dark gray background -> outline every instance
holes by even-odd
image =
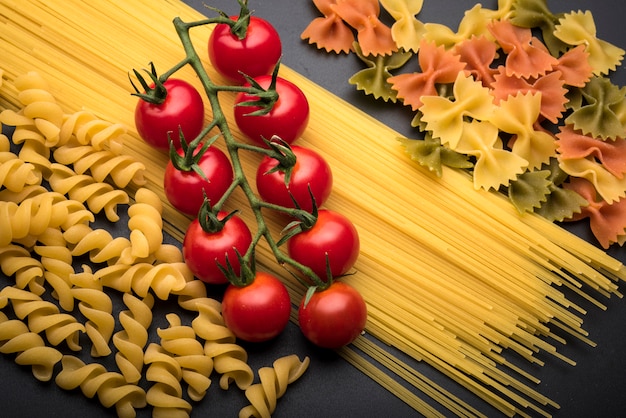
[[[579,364],[570,366],[548,357],[545,368],[523,364],[524,369],[530,371],[542,381],[535,389],[561,404],[561,410],[552,411],[556,417],[613,417],[626,416],[623,395],[626,390],[626,337],[626,301],[615,298],[609,301],[607,313],[592,308],[585,318],[585,326],[598,346],[593,348],[574,340],[560,350]],[[291,387],[279,402],[275,417],[405,417],[419,415],[401,401],[335,354],[318,350],[305,342],[294,324],[290,324],[286,333],[270,343],[247,346],[252,367],[270,366],[275,357],[295,353],[311,356],[311,367],[299,381]],[[346,80],[364,65],[354,56],[338,56],[321,52],[300,39],[300,33],[318,13],[310,0],[250,0],[250,5],[257,15],[271,21],[280,33],[284,49],[283,63],[407,136],[414,135],[409,125],[412,114],[403,107],[377,102],[357,91]],[[0,361],[0,416],[15,417],[48,416],[52,417],[115,416],[115,410],[105,410],[97,400],[86,399],[79,391],[65,392],[52,383],[37,382],[28,369],[15,365],[9,356],[1,356]],[[624,3],[618,0],[595,2],[561,0],[547,2],[553,12],[591,9],[598,24],[598,36],[625,48],[623,20],[626,10]],[[234,417],[246,402],[241,391],[235,388],[225,392],[220,389],[216,380],[204,401],[194,405],[193,416],[212,417]],[[473,6],[474,2],[455,0],[425,0],[423,10],[419,17],[421,21],[442,23],[455,29],[464,11]],[[424,364],[415,364],[416,368],[490,416],[498,416],[495,411]],[[229,13],[236,13],[236,0],[206,0],[208,4],[219,7]],[[613,77],[615,84],[626,85],[626,71],[622,66]],[[626,251],[613,247],[609,253],[626,262]],[[202,1],[187,0],[195,9],[204,10]],[[169,306],[160,306],[161,312],[155,312],[155,320],[170,310]],[[581,236],[589,238],[583,225],[573,227]],[[483,7],[496,8],[496,1],[483,1]],[[139,416],[150,416],[149,409],[139,410]]]

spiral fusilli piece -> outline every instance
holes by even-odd
[[[212,359],[206,356],[204,352],[203,347],[196,337],[196,333],[192,327],[182,325],[180,317],[176,314],[172,313],[165,316],[170,326],[167,328],[160,328],[156,330],[161,340],[161,346],[166,351],[177,361],[181,368],[182,374],[182,380],[187,383],[188,387],[187,393],[192,401],[199,401],[203,399],[211,383],[211,381],[209,377],[213,369],[213,363]]]
[[[146,295],[145,299],[140,299],[129,293],[124,293],[123,300],[128,309],[119,313],[119,321],[123,329],[113,335],[113,343],[118,351],[115,356],[117,366],[128,383],[136,383],[141,379],[144,363],[144,348],[148,341],[148,329],[152,322],[152,308],[155,300],[151,294]]]
[[[62,353],[55,348],[47,346],[41,336],[30,331],[25,323],[17,319],[10,319],[2,312],[0,312],[0,353],[7,354],[16,354],[15,362],[20,365],[31,367],[33,376],[40,381],[48,381],[52,378],[55,365],[62,359]]]
[[[295,354],[277,359],[273,364],[273,368],[268,367],[264,367],[258,370],[260,382],[247,388],[245,392],[246,398],[250,401],[250,405],[241,409],[239,414],[239,418],[270,418],[277,405],[277,400],[285,394],[288,385],[292,383],[300,377],[307,369],[310,361],[306,356],[302,362]]]
[[[62,124],[60,132],[60,143],[65,144],[74,139],[81,145],[92,145],[95,150],[110,149],[114,154],[118,154],[122,145],[122,136],[126,131],[122,124],[109,122],[101,119],[89,111],[81,110],[70,115],[66,115]]]
[[[41,295],[45,292],[43,272],[43,267],[40,261],[32,257],[30,251],[20,245],[10,244],[5,246],[0,246],[0,268],[7,277],[15,276],[15,286],[21,289],[27,289],[31,292],[37,295]]]
[[[14,312],[19,319],[27,321],[28,328],[33,332],[38,334],[45,333],[46,339],[51,345],[56,347],[65,341],[70,350],[77,351],[81,349],[79,342],[80,333],[85,332],[84,326],[76,320],[74,316],[60,312],[58,307],[54,303],[44,300],[39,296],[27,291],[10,286],[7,286],[0,291],[0,298],[4,298],[11,302]]]
[[[0,133],[0,189],[5,188],[12,191],[17,192],[21,191],[26,185],[40,184],[42,179],[42,175],[33,164],[26,162],[10,151],[9,139],[4,135]]]
[[[162,417],[166,418],[189,417],[192,407],[190,403],[183,398],[183,391],[181,383],[182,377],[182,369],[176,360],[170,356],[159,344],[151,343],[146,350],[144,358],[145,363],[148,367],[146,374],[146,379],[153,384],[148,390],[146,395],[147,403],[153,407],[153,417],[157,418]]]
[[[109,221],[115,222],[119,220],[119,216],[117,213],[117,207],[121,204],[126,204],[130,201],[128,195],[124,190],[116,189],[108,183],[98,182],[92,177],[86,174],[78,174],[70,168],[61,164],[55,163],[50,166],[51,174],[48,180],[50,186],[52,190],[67,196],[70,199],[78,201],[85,204],[93,213],[97,214],[103,211]]]
[[[154,192],[145,188],[140,188],[135,194],[135,202],[129,207],[128,212],[129,217],[128,224],[130,231],[130,238],[131,246],[122,256],[120,263],[131,264],[138,260],[146,259],[155,253],[163,243],[163,236],[162,203],[158,195]]]
[[[64,355],[61,361],[62,368],[55,380],[58,386],[66,390],[72,390],[80,387],[83,394],[90,398],[97,396],[102,405],[108,408],[115,407],[118,417],[123,418],[134,418],[136,414],[136,409],[146,407],[146,393],[140,386],[127,383],[122,375],[116,372],[107,371],[105,367],[98,363],[85,364],[80,358],[70,355]]]
[[[131,246],[130,240],[125,237],[113,237],[110,232],[104,229],[92,229],[88,224],[77,224],[67,229],[64,233],[64,237],[68,243],[74,256],[80,256],[88,253],[90,261],[97,263],[106,263],[110,265],[116,264],[124,251]]]

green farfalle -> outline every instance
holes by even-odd
[[[515,2],[513,15],[510,20],[514,25],[526,28],[537,28],[541,31],[544,42],[552,55],[557,56],[569,47],[566,43],[556,37],[554,33],[556,25],[561,14],[555,15],[549,9],[546,0],[516,0]]]
[[[428,132],[423,140],[403,138],[398,139],[412,159],[436,174],[438,177],[442,177],[443,166],[455,168],[468,169],[473,167],[472,163],[466,155],[455,152],[442,145],[438,139],[434,139]]]
[[[402,67],[410,59],[413,54],[412,52],[399,51],[391,54],[392,55],[365,56],[357,43],[353,43],[357,55],[361,60],[367,64],[368,68],[361,70],[353,75],[349,80],[349,83],[356,86],[358,90],[364,91],[367,95],[372,95],[377,99],[382,99],[386,101],[396,102],[397,98],[397,92],[393,90],[387,80],[391,75],[390,71]]]
[[[539,208],[534,211],[541,216],[553,222],[561,222],[581,212],[581,207],[587,206],[588,202],[580,195],[572,190],[564,189],[553,184],[549,187],[551,189],[546,202]]]
[[[516,180],[509,185],[508,194],[510,200],[514,206],[520,213],[533,212],[540,207],[543,203],[547,201],[547,197],[550,192],[550,186],[553,183],[547,178],[551,175],[549,170],[538,170],[526,172],[518,176]]]
[[[626,87],[620,88],[612,83],[610,79],[603,77],[593,77],[580,91],[581,95],[574,104],[569,105],[573,107],[573,111],[565,120],[565,124],[572,124],[576,130],[581,130],[585,135],[589,135],[595,138],[610,139],[626,136],[626,125],[624,121],[624,101],[626,97]]]

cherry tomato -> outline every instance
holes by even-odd
[[[329,164],[320,154],[308,148],[292,145],[291,149],[296,157],[296,163],[291,169],[291,174],[288,185],[285,184],[285,170],[272,171],[279,165],[279,161],[268,156],[264,157],[258,167],[256,175],[256,184],[260,197],[267,202],[286,207],[295,207],[291,195],[302,209],[311,212],[313,208],[309,188],[315,199],[315,203],[318,207],[322,206],[331,193],[333,180],[332,172]]]
[[[233,169],[229,159],[223,151],[211,145],[202,155],[197,163],[198,168],[203,172],[206,178],[202,178],[198,173],[193,170],[185,171],[177,169],[171,160],[166,164],[164,179],[164,191],[169,202],[178,210],[189,215],[197,215],[206,195],[212,204],[216,203],[224,194],[230,186],[234,179]],[[177,153],[182,157],[185,152],[180,148]]]
[[[353,342],[364,330],[367,319],[367,307],[364,300],[358,291],[352,287],[342,282],[335,281],[326,289],[315,292],[305,305],[306,296],[302,299],[298,312],[298,318],[300,329],[306,338],[317,346],[325,348],[336,349]]]
[[[270,140],[275,134],[290,145],[300,137],[306,128],[309,118],[309,105],[306,96],[294,83],[277,76],[276,83],[276,91],[278,95],[278,99],[268,113],[261,115],[251,115],[250,113],[260,110],[259,106],[239,106],[240,103],[259,100],[257,96],[242,92],[238,93],[235,99],[234,117],[236,124],[243,134],[258,145],[265,146],[263,139]],[[265,75],[254,78],[262,88],[266,89],[272,84],[272,75]],[[247,82],[245,86],[251,86]]]
[[[291,237],[287,242],[288,253],[291,258],[312,269],[314,273],[323,280],[327,278],[327,258],[332,277],[336,277],[346,274],[354,265],[359,255],[360,243],[358,232],[350,220],[340,213],[322,208],[318,213],[317,221],[312,227]]]
[[[236,274],[240,274],[240,264],[237,256],[237,252],[243,255],[247,250],[252,240],[251,232],[242,219],[235,215],[227,220],[220,231],[214,232],[206,232],[197,218],[191,222],[185,234],[183,242],[183,256],[187,265],[197,278],[207,283],[214,284],[223,284],[228,282],[227,278],[218,266],[227,267],[227,259]],[[227,213],[219,212],[217,218],[221,221],[226,217]]]
[[[289,294],[284,284],[275,276],[262,272],[257,272],[252,282],[244,286],[229,285],[224,294],[222,304],[222,313],[226,326],[241,340],[252,342],[266,341],[279,335],[285,328],[290,318],[291,306]]]
[[[135,110],[135,123],[137,131],[142,139],[155,148],[164,151],[168,151],[170,147],[168,133],[178,149],[180,147],[179,134],[179,128],[181,129],[185,138],[188,142],[192,141],[202,130],[204,122],[204,105],[200,93],[190,84],[183,80],[171,78],[163,83],[167,93],[163,102],[159,104],[151,103],[141,99],[137,103]]]
[[[262,75],[271,73],[282,55],[281,41],[278,33],[268,21],[255,16],[251,16],[243,39],[232,33],[230,25],[224,24],[216,25],[210,36],[208,43],[208,54],[210,61],[217,72],[232,83],[242,84],[246,81],[241,72],[253,78]],[[236,15],[230,18],[237,21]]]

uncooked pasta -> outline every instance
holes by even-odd
[[[504,197],[492,192],[474,189],[467,173],[446,168],[441,179],[410,162],[392,130],[354,109],[287,67],[281,67],[281,75],[297,84],[306,94],[311,105],[311,119],[300,143],[322,154],[332,167],[336,187],[326,205],[347,215],[355,224],[361,237],[361,254],[354,274],[343,279],[360,291],[368,305],[367,333],[438,370],[507,415],[549,414],[544,409],[559,406],[527,384],[537,380],[523,368],[508,360],[510,352],[531,364],[554,360],[575,363],[560,353],[559,346],[571,338],[592,344],[581,322],[587,307],[573,302],[572,293],[603,309],[602,297],[621,296],[617,285],[626,278],[625,266],[595,247],[536,215],[520,215]],[[182,51],[170,20],[177,15],[184,20],[200,19],[200,15],[178,1],[163,2],[156,11],[147,0],[134,2],[112,1],[102,5],[69,0],[62,13],[47,3],[32,0],[13,5],[0,1],[0,11],[9,30],[0,33],[5,77],[0,98],[0,106],[12,109],[0,120],[15,127],[14,140],[22,146],[18,157],[47,177],[51,174],[50,149],[56,162],[72,166],[74,171],[127,189],[132,197],[141,187],[156,194],[162,203],[163,229],[180,241],[190,220],[169,206],[162,190],[162,171],[168,156],[150,149],[130,128],[122,137],[123,141],[84,145],[76,139],[64,139],[63,123],[65,112],[85,108],[110,124],[107,132],[118,137],[117,124],[132,128],[135,100],[129,94],[127,71],[153,63],[163,70],[176,63]],[[244,390],[252,385],[254,374],[247,362],[247,355],[220,321],[219,310],[194,283],[180,263],[118,263],[127,248],[141,248],[130,259],[147,257],[156,251],[161,238],[118,240],[88,226],[83,204],[50,192],[42,192],[26,184],[0,204],[0,260],[3,270],[20,274],[18,288],[36,287],[40,283],[38,265],[24,264],[24,270],[3,258],[2,251],[23,256],[12,245],[32,246],[32,239],[52,227],[61,228],[73,254],[88,254],[95,260],[109,264],[93,273],[105,287],[145,298],[153,291],[160,300],[178,296],[179,306],[198,313],[192,328],[203,343],[204,355],[211,358],[223,389],[234,384]],[[153,392],[148,392],[148,404],[189,413],[189,403],[163,395],[166,391],[183,392],[175,384],[183,379],[182,367],[159,345],[149,345],[144,360],[152,368]],[[398,366],[407,382],[458,413],[475,414],[473,409],[406,366]],[[377,367],[348,349],[342,351],[346,358],[422,413],[432,413],[428,405],[387,381]],[[33,293],[11,287],[5,296],[18,306],[23,318],[40,320],[47,308]],[[293,297],[302,296],[303,289],[277,266],[268,247],[258,247],[258,264],[284,277]],[[403,364],[366,339],[356,342],[381,359]],[[200,27],[191,34],[197,48],[204,48],[211,28]],[[63,376],[87,366],[65,357]],[[242,153],[244,168],[252,173],[256,157]],[[244,207],[243,197],[235,194],[228,208]],[[269,214],[270,226],[280,232],[282,220]],[[76,330],[55,339],[73,343]],[[223,95],[224,109],[231,109],[233,96]],[[120,382],[136,381],[130,372],[120,375]],[[198,83],[188,68],[178,74]],[[243,209],[242,218],[254,223],[252,214]],[[26,306],[36,302],[41,310],[26,311]],[[30,72],[35,70],[47,81],[46,86]],[[67,388],[81,384],[57,379]],[[18,112],[29,105],[32,118]],[[121,345],[129,336],[121,333],[116,341]],[[129,396],[139,401],[141,393],[129,391]],[[36,327],[58,329],[53,323]]]

